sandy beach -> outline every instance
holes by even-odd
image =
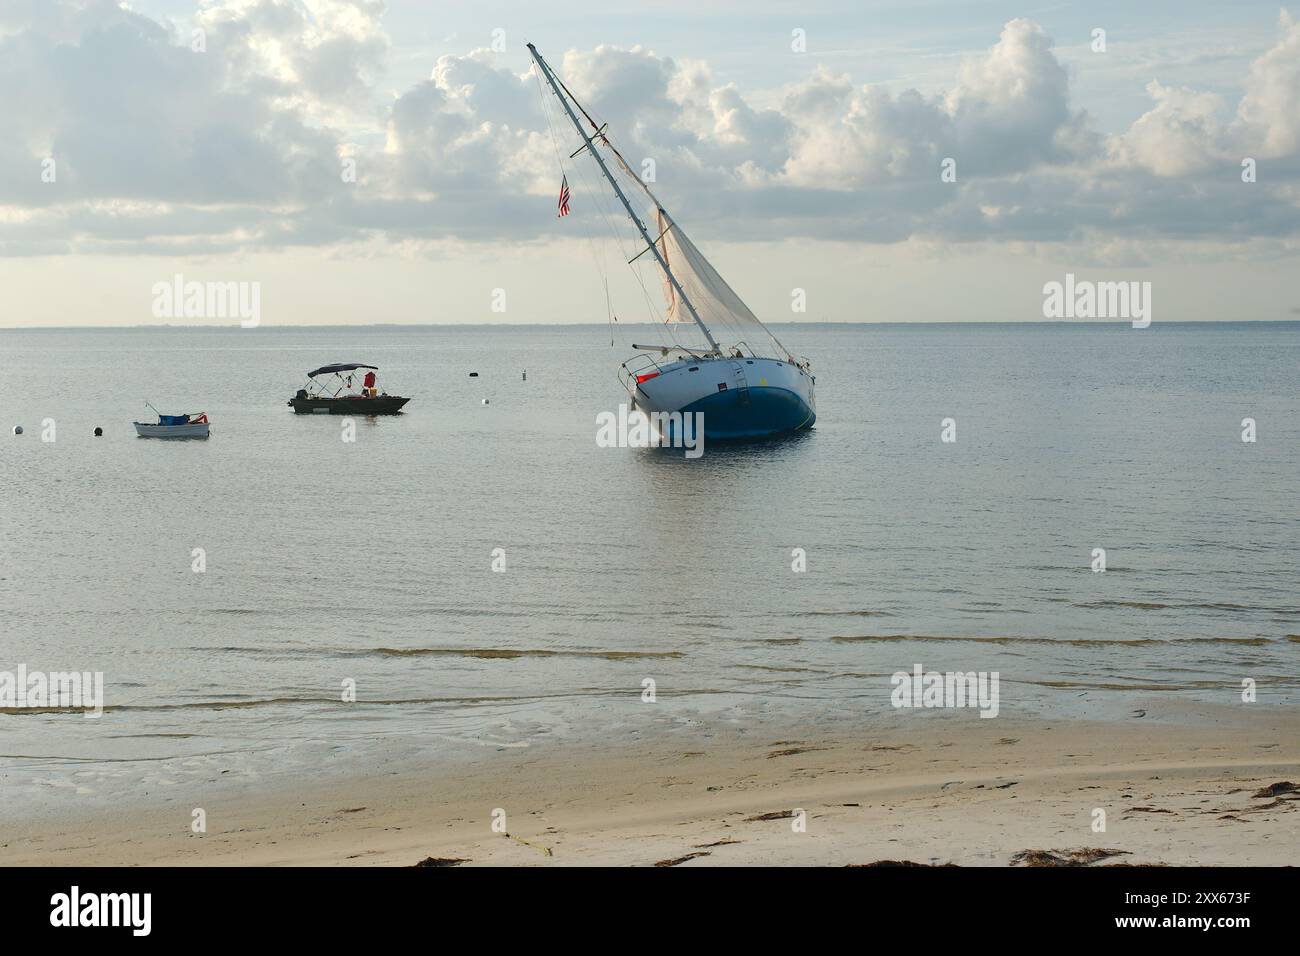
[[[1203,711],[1176,724],[1136,715],[1121,722],[925,718],[877,735],[759,737],[737,730],[695,729],[637,747],[536,747],[487,751],[474,764],[424,773],[397,772],[332,784],[306,781],[291,790],[212,800],[214,793],[174,794],[76,818],[31,820],[8,830],[0,850],[3,864],[413,865],[429,859],[464,865],[851,865],[883,861],[990,866],[1053,862],[1028,850],[1097,864],[1278,865],[1293,863],[1300,830],[1300,793],[1280,785],[1300,782],[1300,719],[1284,710],[1259,710],[1248,721]],[[204,806],[208,832],[190,832],[191,806]],[[1105,811],[1105,832],[1093,832],[1098,809]],[[494,830],[494,810],[505,814]]]

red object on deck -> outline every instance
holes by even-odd
[[[372,388],[375,386],[376,376],[374,372],[370,371],[364,376],[364,388]]]
[[[635,376],[638,384],[658,376],[661,372],[655,371],[648,373]]]

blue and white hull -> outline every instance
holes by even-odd
[[[137,421],[133,423],[139,437],[176,439],[201,438],[209,438],[209,423],[203,422],[168,425],[157,423],[142,423]]]
[[[705,439],[710,441],[764,438],[809,428],[816,422],[815,380],[807,369],[783,360],[756,357],[714,358],[678,360],[662,364],[652,362],[627,372],[625,383],[636,407],[646,413],[702,413]]]

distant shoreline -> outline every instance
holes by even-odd
[[[395,330],[448,329],[523,330],[583,328],[609,329],[607,321],[558,323],[388,323],[305,325],[282,325],[264,324],[254,329],[243,329],[238,323],[181,325],[171,323],[120,325],[0,326],[0,332],[62,332],[76,331],[99,332],[136,331],[237,331],[241,332],[278,331]],[[968,321],[917,320],[913,321],[818,321],[766,322],[770,327],[790,329],[811,328],[936,328],[940,327],[977,328],[1114,327],[1128,329],[1130,324],[1127,320],[1039,319],[1040,320]],[[1170,320],[1153,323],[1151,327],[1300,326],[1300,318],[1295,319]],[[645,322],[618,323],[619,328],[660,329],[662,324]]]

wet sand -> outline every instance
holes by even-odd
[[[312,780],[271,794],[217,795],[218,791],[174,794],[80,817],[30,820],[5,829],[0,864],[413,865],[425,859],[463,861],[454,865],[844,865],[889,860],[965,865],[1024,865],[1023,851],[1115,850],[1090,864],[1277,865],[1293,863],[1300,833],[1300,790],[1260,791],[1280,782],[1300,784],[1300,717],[1285,710],[1260,709],[1245,720],[1238,709],[1174,724],[1138,716],[1115,722],[979,719],[971,715],[930,715],[888,731],[822,738],[813,733],[759,738],[739,729],[693,728],[631,750],[553,745],[488,751],[468,766],[382,774],[332,783]],[[190,832],[193,806],[206,811],[207,833]],[[1105,812],[1105,832],[1094,832],[1097,808]]]

